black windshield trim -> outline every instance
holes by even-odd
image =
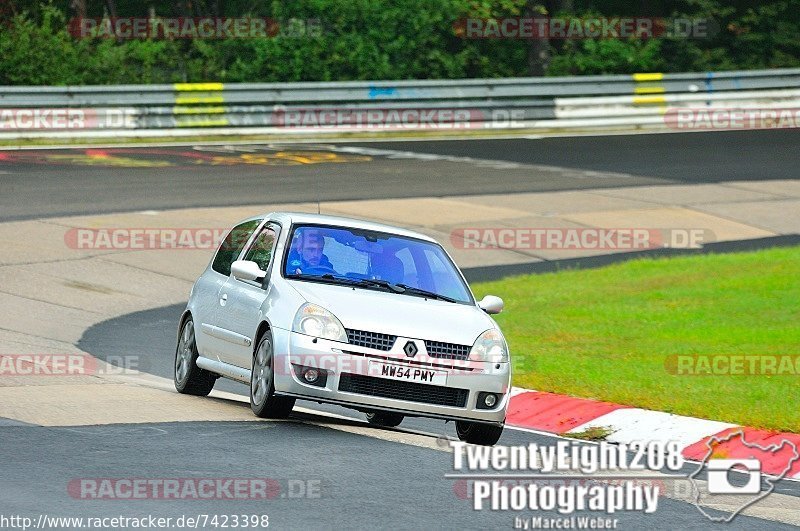
[[[281,277],[288,280],[315,281],[315,276],[300,275],[302,278],[292,274],[286,274],[286,266],[291,249],[291,243],[293,235],[298,228],[311,227],[343,230],[355,232],[364,231],[374,234],[379,234],[391,238],[398,238],[405,239],[439,247],[450,264],[455,269],[454,273],[463,287],[468,298],[467,302],[453,299],[455,304],[462,304],[476,307],[477,303],[468,284],[461,271],[452,259],[440,244],[434,240],[430,240],[396,233],[345,226],[311,222],[307,223],[301,222],[291,224],[286,232],[286,236],[280,270]],[[344,286],[370,288],[366,285],[355,285],[347,283],[338,283],[324,280],[315,282]],[[386,291],[392,293],[397,293],[389,288],[385,289],[379,288],[375,291]],[[411,296],[422,297],[418,294],[405,293],[398,293]]]
[[[469,302],[448,298],[444,298],[445,296],[438,295],[434,297],[414,292],[414,288],[401,292],[393,290],[387,286],[386,288],[376,284],[360,284],[360,280],[343,278],[325,278],[321,276],[316,276],[300,274],[289,274],[284,276],[285,280],[294,281],[317,283],[336,286],[353,289],[358,288],[390,294],[407,296],[429,300],[437,300],[454,304],[472,306],[476,305]],[[347,280],[352,280],[352,283]]]

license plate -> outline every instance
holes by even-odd
[[[439,385],[446,385],[447,377],[447,373],[442,371],[436,371],[425,368],[375,362],[374,361],[369,364],[370,375],[383,378]]]

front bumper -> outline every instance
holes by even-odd
[[[383,351],[317,338],[285,330],[274,329],[275,359],[275,387],[277,393],[304,399],[335,403],[360,410],[382,410],[398,412],[408,416],[421,416],[457,420],[467,420],[500,425],[504,423],[509,399],[511,373],[510,364],[451,360],[429,357],[424,350],[411,359],[398,347],[410,339],[399,337],[391,351]],[[414,371],[434,371],[437,376],[434,384],[388,378],[380,374],[378,365],[387,363]],[[324,376],[324,385],[311,385],[301,378],[302,369],[308,367],[319,369]],[[498,401],[491,408],[479,407],[478,396],[480,392],[497,394]]]

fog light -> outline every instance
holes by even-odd
[[[315,367],[311,367],[294,364],[292,364],[293,370],[295,375],[300,382],[307,385],[311,385],[317,387],[326,387],[328,374],[326,370]]]
[[[484,398],[484,403],[487,407],[491,408],[492,407],[497,403],[497,399],[496,395],[492,394],[486,394]]]
[[[313,383],[317,381],[319,377],[319,370],[312,368],[308,368],[303,374],[304,379],[309,383]]]
[[[476,404],[476,408],[482,410],[490,410],[495,408],[499,403],[503,395],[499,393],[485,392],[479,392],[477,397]]]

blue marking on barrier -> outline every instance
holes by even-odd
[[[707,92],[711,93],[714,91],[713,84],[712,80],[714,76],[714,72],[707,72],[705,81],[706,89]]]
[[[394,87],[381,87],[369,86],[369,98],[374,99],[380,96],[395,96],[397,89]]]

